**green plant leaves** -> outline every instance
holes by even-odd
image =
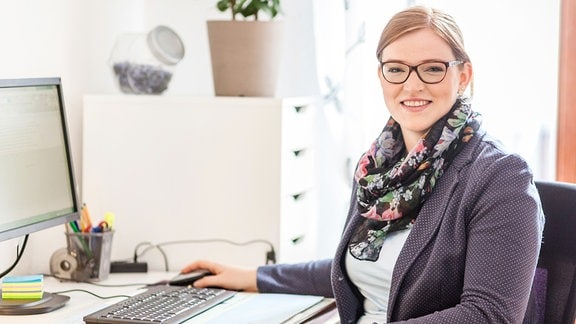
[[[218,0],[216,4],[217,9],[222,12],[230,10],[232,15],[232,20],[236,20],[236,16],[240,14],[245,18],[254,17],[254,20],[258,20],[258,15],[261,10],[270,16],[270,18],[275,18],[279,14],[280,10],[280,0]]]

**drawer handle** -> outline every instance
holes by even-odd
[[[304,112],[306,107],[307,106],[293,106],[294,109],[296,113]]]
[[[307,149],[296,149],[298,150],[293,150],[292,153],[293,153],[295,157],[299,157],[299,156],[304,154],[306,150]]]
[[[304,235],[298,235],[300,236],[293,237],[291,240],[291,241],[294,245],[298,244],[304,239]]]
[[[297,201],[303,199],[305,195],[305,192],[300,192],[302,193],[293,194],[292,197],[295,200],[293,201]]]

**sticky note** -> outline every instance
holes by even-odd
[[[43,296],[43,275],[30,275],[28,276],[10,276],[2,278],[2,299],[41,299]]]

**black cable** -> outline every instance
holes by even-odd
[[[54,292],[51,293],[56,294],[64,294],[72,292],[81,292],[89,294],[94,296],[100,299],[104,299],[123,298],[129,298],[133,296],[127,295],[119,295],[105,296],[101,296],[90,291],[83,289],[69,289],[71,290],[66,290]]]
[[[144,255],[149,251],[153,249],[158,249],[161,253],[163,255],[165,267],[165,271],[169,271],[168,260],[167,256],[165,252],[162,248],[164,246],[181,244],[185,244],[210,243],[226,243],[237,246],[244,246],[252,244],[263,243],[269,246],[271,250],[266,253],[266,259],[265,263],[268,264],[272,263],[272,264],[276,263],[276,256],[273,244],[269,241],[262,239],[258,239],[242,242],[237,242],[226,239],[199,239],[195,240],[182,240],[170,241],[159,243],[154,245],[149,242],[143,242],[138,244],[135,249],[134,256],[134,260]],[[143,245],[149,245],[138,255],[138,248]]]
[[[154,244],[150,242],[146,241],[147,242],[142,242],[137,244],[134,250],[133,262],[136,263],[138,262],[138,255],[139,257],[138,250],[142,245],[154,246]]]
[[[24,241],[22,245],[22,247],[19,251],[19,245],[17,245],[16,250],[16,254],[17,254],[15,262],[6,270],[1,273],[0,274],[0,278],[2,278],[13,270],[20,260],[26,247],[29,236],[27,233],[24,238]]]
[[[129,287],[135,287],[133,286],[139,287],[143,287],[151,285],[150,283],[139,283],[119,284],[104,284],[93,282],[92,282],[86,281],[88,282],[84,282],[95,286],[109,288]]]
[[[197,240],[184,240],[170,241],[162,243],[157,244],[158,248],[167,245],[184,244],[195,243],[226,243],[237,246],[243,246],[260,243],[264,243],[270,247],[270,251],[267,252],[266,257],[265,264],[276,263],[276,256],[273,244],[269,241],[263,239],[259,239],[251,240],[243,242],[237,242],[226,239],[199,239]],[[168,264],[166,259],[165,264],[166,271],[168,271]]]
[[[134,264],[138,262],[138,257],[143,255],[148,251],[155,248],[159,250],[159,251],[162,255],[164,261],[165,267],[165,271],[169,271],[168,268],[168,260],[167,256],[165,252],[162,248],[157,246],[150,242],[143,242],[138,244],[135,248],[133,260]],[[148,245],[148,249],[147,247],[141,254],[138,254],[138,250],[141,245]]]
[[[89,281],[79,281],[74,279],[68,278],[59,277],[52,274],[48,274],[44,273],[43,276],[55,278],[56,279],[62,281],[78,283],[84,283],[96,286],[103,287],[113,288],[124,287],[132,287],[136,286],[143,287],[148,286],[151,284],[149,283],[140,283],[118,284],[103,284],[95,282]]]

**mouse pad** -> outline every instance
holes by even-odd
[[[204,323],[211,324],[225,323],[246,324],[260,324],[281,323],[285,322],[294,316],[321,302],[325,298],[317,296],[282,294],[259,293],[254,294],[248,293],[244,294],[240,293],[227,301],[223,304],[228,304],[219,315],[215,308],[212,316],[205,319]]]

